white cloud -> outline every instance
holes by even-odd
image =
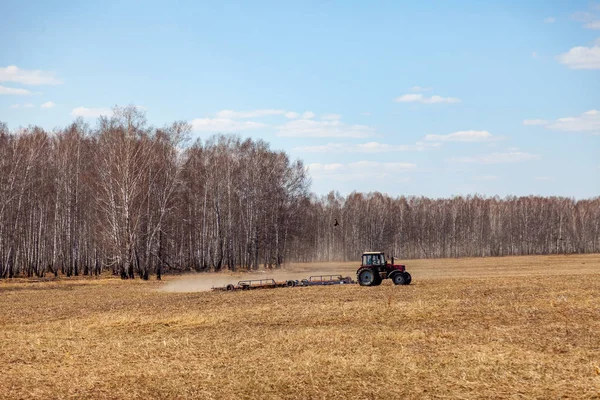
[[[546,126],[548,129],[561,131],[574,132],[589,132],[600,133],[600,111],[596,110],[589,110],[576,117],[572,117],[560,118]]]
[[[34,106],[34,104],[30,103],[25,103],[23,104],[14,104],[10,106],[11,109],[26,108],[33,108]]]
[[[227,119],[241,119],[265,117],[266,116],[282,115],[289,119],[295,119],[300,117],[304,119],[312,119],[317,115],[309,110],[301,114],[297,112],[280,109],[256,109],[258,110],[243,111],[223,110],[216,113],[216,118]],[[338,114],[327,114],[324,118],[328,116],[332,117]],[[338,118],[330,118],[333,119],[340,119]]]
[[[523,121],[523,125],[532,126],[543,125],[547,125],[548,123],[548,121],[541,119],[529,119]]]
[[[594,13],[590,12],[577,12],[573,14],[572,13],[571,18],[579,22],[584,23],[583,27],[587,29],[594,29],[592,30],[600,29],[600,16]],[[600,10],[595,7],[591,7],[595,10]]]
[[[413,145],[398,145],[381,143],[373,141],[360,144],[336,143],[329,143],[325,145],[305,146],[295,148],[294,150],[299,151],[313,153],[326,153],[330,152],[341,153],[380,153],[395,152],[424,151],[428,149],[440,147],[443,142],[491,142],[501,140],[504,138],[495,136],[486,131],[460,131],[446,135],[426,135],[422,141],[418,141]],[[346,126],[338,121],[331,121],[331,123],[325,125],[326,120],[322,122],[298,120],[290,123],[288,125],[298,125],[308,123],[307,129],[303,129],[297,134],[283,134],[280,132],[279,136],[325,137],[364,137],[361,135],[371,135],[373,129],[367,126],[360,126],[356,125],[352,126],[353,130],[346,128]],[[310,134],[304,131],[310,129]]]
[[[268,125],[252,121],[241,121],[225,118],[198,118],[191,121],[193,131],[201,132],[222,133],[236,132],[263,128]]]
[[[28,90],[19,88],[13,88],[2,86],[0,84],[0,95],[28,95],[32,93]]]
[[[241,119],[265,117],[265,116],[282,115],[289,119],[295,119],[300,117],[303,119],[312,119],[317,115],[309,110],[301,114],[293,111],[289,111],[281,109],[258,109],[256,110],[244,111],[224,110],[217,112],[216,117],[220,119]],[[334,116],[337,114],[328,114],[325,116]]]
[[[557,56],[557,60],[561,63],[566,65],[572,69],[600,69],[600,39],[592,47],[578,46],[572,48],[567,52]]]
[[[71,115],[75,117],[94,118],[100,117],[101,115],[108,116],[112,116],[113,111],[107,108],[87,108],[82,106],[75,108],[71,111]]]
[[[429,87],[413,86],[414,87],[410,88],[410,91],[415,92],[423,92],[430,91],[433,89]]]
[[[55,107],[56,104],[54,102],[50,101],[46,102],[41,105],[41,108],[46,109]]]
[[[571,19],[572,19],[579,22],[586,22],[591,20],[594,19],[594,15],[592,13],[585,11],[586,12],[579,11],[577,12],[576,12],[571,15]]]
[[[600,30],[600,20],[595,20],[597,21],[591,21],[585,24],[584,27],[588,29],[599,30]]]
[[[600,111],[596,110],[589,110],[575,117],[570,117],[560,118],[554,121],[549,121],[541,119],[530,119],[522,121],[524,125],[537,126],[544,126],[546,129],[569,132],[589,132],[597,134],[600,134]]]
[[[429,148],[435,147],[439,147],[440,143],[427,143],[419,142],[414,145],[394,145],[375,142],[368,142],[361,144],[331,143],[324,145],[310,146],[306,146],[294,148],[293,150],[310,153],[380,153],[395,152],[418,151],[423,151]]]
[[[392,179],[406,181],[406,177],[398,177],[400,175],[413,170],[416,168],[416,164],[410,163],[388,162],[357,161],[357,162],[344,164],[338,163],[325,164],[317,163],[308,164],[308,170],[313,179],[320,180],[350,181],[367,179],[372,180],[388,180]]]
[[[4,68],[0,67],[0,82],[16,82],[28,85],[57,85],[63,83],[55,77],[54,77],[52,73],[39,70],[24,70],[12,65]]]
[[[554,17],[548,17],[544,19],[544,23],[551,24],[557,21],[556,20]]]
[[[280,109],[259,109],[246,111],[222,110],[216,113],[216,118],[197,118],[192,121],[192,125],[195,131],[208,132],[235,132],[269,127],[270,125],[253,121],[248,119],[270,116],[282,116],[290,120],[282,125],[278,126],[279,136],[300,137],[365,137],[371,134],[372,129],[366,126],[342,124],[339,120],[341,116],[337,114],[326,114],[322,116],[322,121],[311,120],[317,115],[310,111],[306,111],[301,114],[297,112]]]
[[[301,113],[280,109],[260,109],[247,111],[220,110],[214,118],[197,118],[192,121],[194,130],[205,132],[233,132],[264,128],[276,128],[278,131],[277,135],[283,137],[341,137],[358,138],[372,136],[375,129],[365,125],[353,125],[345,124],[340,121],[341,115],[332,113],[322,115],[320,120],[313,120],[316,115],[312,110]],[[257,122],[251,119],[268,116],[277,116],[277,115],[285,117],[289,120],[278,126]]]
[[[462,101],[458,98],[448,97],[444,97],[436,95],[429,97],[424,96],[421,94],[416,94],[406,94],[399,97],[394,100],[397,102],[416,102],[424,104],[434,104],[447,103],[447,104],[454,103],[458,103]]]
[[[222,119],[241,119],[261,117],[275,115],[285,115],[287,111],[278,109],[257,109],[259,110],[244,111],[224,110],[217,112],[216,117]]]
[[[460,131],[444,135],[429,134],[425,136],[424,141],[444,142],[488,142],[492,141],[501,140],[502,138],[494,136],[487,131],[467,130],[469,131]]]
[[[345,124],[337,120],[329,121],[317,121],[306,119],[300,119],[291,121],[278,127],[279,130],[277,135],[281,137],[331,137],[362,138],[374,135],[374,129],[368,126],[362,125],[351,125]]]
[[[496,164],[507,163],[513,163],[527,161],[538,160],[542,158],[539,155],[522,152],[506,152],[504,153],[495,153],[484,155],[480,155],[472,157],[454,157],[447,160],[451,162],[464,163]]]

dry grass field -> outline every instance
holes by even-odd
[[[114,278],[62,279],[48,282],[0,281],[0,399],[92,398],[305,399],[453,399],[490,398],[513,399],[600,398],[600,255],[573,256],[523,257],[406,261],[413,285],[396,287],[386,280],[380,287],[341,286],[264,290],[245,292],[185,292],[206,286],[207,276],[168,277],[162,282],[123,281]],[[290,266],[299,279],[314,271],[328,270],[354,276],[355,263]],[[220,280],[235,281],[237,276],[219,276]]]

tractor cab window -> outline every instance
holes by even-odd
[[[378,266],[385,266],[386,262],[384,254],[364,254],[362,258],[362,265],[367,266],[375,265]]]
[[[383,254],[379,254],[377,255],[373,255],[373,264],[376,265],[384,265],[386,264],[385,255]]]

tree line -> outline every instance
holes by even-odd
[[[379,193],[353,193],[345,197],[331,191],[328,195],[312,201],[310,211],[307,215],[300,245],[294,248],[293,259],[301,261],[338,260],[356,260],[364,249],[385,250],[387,254],[406,259],[429,258],[592,253],[600,252],[600,197],[578,200],[562,197],[545,197],[535,196],[521,197],[509,196],[505,198],[477,196],[458,196],[447,199],[432,199],[425,197],[392,197]],[[332,229],[337,219],[339,225]]]
[[[182,121],[160,128],[148,126],[144,113],[133,106],[115,109],[111,117],[101,117],[94,129],[79,119],[67,127],[49,132],[37,127],[20,128],[12,132],[0,122],[0,278],[24,276],[99,274],[107,270],[124,278],[160,276],[164,271],[209,271],[279,267],[286,262],[356,260],[364,250],[381,250],[400,258],[486,256],[600,252],[600,197],[584,200],[554,197],[508,197],[503,199],[475,196],[434,199],[422,197],[392,197],[379,193],[353,193],[345,197],[333,192],[320,198],[310,193],[310,179],[301,160],[291,161],[285,152],[272,150],[266,142],[218,134],[205,141],[189,142],[190,125]]]

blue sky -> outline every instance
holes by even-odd
[[[79,115],[94,125],[97,117],[115,105],[134,104],[145,108],[150,123],[159,126],[178,120],[188,120],[194,127],[193,137],[206,138],[217,132],[262,138],[308,165],[315,193],[381,190],[392,195],[418,195],[445,197],[459,194],[510,195],[556,195],[583,198],[600,195],[600,4],[583,1],[515,1],[363,2],[351,1],[261,2],[123,1],[81,2],[3,0],[0,5],[0,119],[12,129],[33,124],[49,129],[65,126]]]

